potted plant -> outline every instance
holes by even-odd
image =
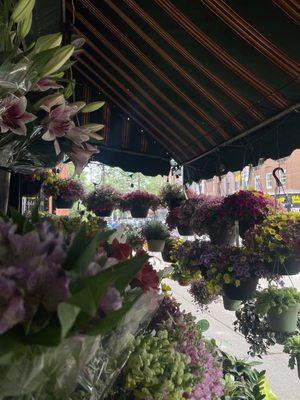
[[[189,236],[193,235],[194,232],[191,223],[195,210],[197,206],[201,200],[201,196],[193,196],[183,201],[179,207],[178,216],[179,220],[177,225],[178,233],[181,235],[185,236]]]
[[[268,288],[257,293],[256,298],[256,309],[258,313],[262,315],[267,314],[267,320],[271,330],[277,332],[295,332],[297,327],[297,318],[300,305],[300,293],[296,288],[288,287],[279,288],[271,284]]]
[[[133,250],[137,250],[143,248],[143,246],[145,241],[141,234],[137,231],[132,229],[126,234],[126,243],[130,246],[131,246]]]
[[[223,293],[231,300],[248,300],[254,297],[259,278],[266,276],[266,271],[263,264],[255,254],[248,251],[247,247],[237,247],[230,246],[226,247],[212,247],[214,255],[208,258],[206,270],[206,277],[209,281],[209,287],[214,291],[219,291],[220,294]]]
[[[246,235],[246,242],[248,247],[252,247],[254,251],[258,253],[268,269],[272,274],[287,275],[297,274],[300,270],[300,260],[298,252],[299,250],[300,223],[300,215],[296,212],[280,212],[280,213],[268,215],[265,220]]]
[[[54,199],[54,204],[56,208],[63,208],[67,209],[72,208],[74,202],[80,200],[84,198],[85,192],[82,183],[78,180],[67,178],[69,179],[61,179],[56,175],[49,175],[46,179],[43,186],[44,193],[48,196],[52,196]]]
[[[164,249],[162,253],[162,257],[163,261],[168,262],[174,262],[176,258],[176,254],[179,248],[184,242],[185,241],[180,238],[175,236],[169,236],[166,240]]]
[[[300,335],[295,335],[288,339],[284,346],[284,350],[283,351],[288,354],[289,354],[289,367],[293,370],[297,361],[298,372],[298,376],[300,379]]]
[[[191,284],[189,291],[196,305],[203,309],[207,308],[207,306],[217,299],[216,295],[212,293],[210,293],[207,287],[207,281],[204,280],[206,279],[201,278],[197,280],[194,280]]]
[[[121,195],[116,189],[111,186],[107,185],[104,185],[97,187],[90,193],[86,196],[85,202],[86,206],[89,211],[93,211],[97,216],[102,217],[109,217],[114,209],[118,208],[121,199]]]
[[[180,217],[180,207],[177,207],[170,209],[167,215],[166,219],[166,223],[170,231],[174,231],[177,227],[178,233],[182,236],[189,236],[193,235],[193,229],[191,228],[190,221],[188,220],[183,221]]]
[[[252,228],[257,224],[261,223],[266,217],[275,207],[275,202],[271,197],[259,191],[241,190],[240,191],[228,196],[224,200],[224,213],[230,218],[239,222],[239,232],[241,237],[244,238],[246,231]]]
[[[159,198],[155,195],[151,193],[144,191],[137,190],[123,195],[121,202],[121,209],[124,211],[130,211],[133,218],[146,218],[148,214],[150,208],[155,211],[158,207],[160,203]]]
[[[240,307],[242,302],[240,301],[242,300],[235,300],[231,299],[224,294],[223,295],[223,303],[224,309],[228,310],[229,311],[235,311],[239,310]]]
[[[229,245],[233,244],[235,237],[235,231],[233,222],[224,211],[224,198],[220,197],[203,196],[196,206],[195,211],[191,219],[191,224],[195,232],[199,235],[208,234],[212,243],[216,245]]]
[[[166,185],[161,188],[159,196],[162,204],[166,207],[170,209],[177,207],[181,206],[180,205],[186,198],[184,191],[182,186],[178,184],[173,184],[167,183]]]
[[[148,246],[148,250],[151,252],[162,252],[164,248],[165,244],[165,242],[169,234],[166,228],[160,221],[156,220],[152,220],[148,222],[142,227],[142,231],[143,235],[147,241]]]

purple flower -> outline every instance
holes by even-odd
[[[33,91],[37,91],[42,92],[46,91],[50,89],[59,89],[63,88],[63,86],[58,84],[53,80],[48,78],[44,78],[40,80],[30,89]]]
[[[25,96],[19,98],[13,95],[9,95],[9,96],[0,101],[0,132],[5,133],[11,131],[16,134],[22,135],[26,135],[27,130],[26,128],[26,124],[36,119],[36,116],[30,113],[26,112],[27,100]]]
[[[95,147],[87,143],[82,143],[82,145],[81,146],[73,145],[71,151],[67,153],[72,162],[74,163],[75,167],[75,174],[80,174],[83,169],[86,165],[91,157],[95,154],[99,153],[99,150]]]
[[[15,282],[0,276],[0,334],[5,332],[17,324],[24,321],[25,315],[25,310],[23,300],[17,291]]]
[[[116,288],[112,287],[110,287],[105,294],[101,299],[99,304],[102,311],[106,313],[110,311],[115,311],[121,308],[122,308],[122,299],[120,293]]]

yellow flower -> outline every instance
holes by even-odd
[[[164,283],[162,283],[161,286],[161,288],[165,295],[168,295],[168,291],[169,292],[171,291],[171,287],[168,285]]]
[[[234,271],[233,270],[233,267],[229,267],[228,270],[230,272]]]
[[[219,285],[215,285],[215,293],[217,294],[221,293],[222,287]]]
[[[230,275],[228,274],[224,274],[223,278],[225,283],[228,283],[226,284],[230,283],[231,279]]]
[[[278,234],[276,234],[275,237],[278,241],[282,241],[282,237]]]
[[[235,282],[235,286],[238,287],[239,287],[241,282],[239,281],[241,280],[236,279]]]

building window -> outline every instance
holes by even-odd
[[[282,184],[284,186],[286,182],[286,172],[284,171],[279,170],[279,177],[280,181]]]
[[[231,193],[231,176],[226,176],[226,193],[227,195]]]
[[[267,173],[266,176],[266,188],[268,189],[272,189],[273,185],[273,178],[272,173]]]
[[[258,175],[256,175],[255,178],[255,183],[254,181],[255,189],[256,190],[261,190],[260,176]]]

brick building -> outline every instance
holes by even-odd
[[[284,192],[288,195],[290,201],[293,209],[300,209],[300,149],[297,149],[288,157],[276,160],[269,159],[260,161],[262,162],[256,167],[247,166],[241,171],[228,173],[219,178],[215,176],[214,178],[207,180],[203,180],[198,184],[193,184],[193,189],[202,194],[211,195],[220,195],[224,196],[233,193],[238,190],[252,188],[274,195],[276,188],[276,183],[271,172],[277,167],[283,168],[284,172],[279,172],[279,177],[283,185]],[[280,196],[280,201],[284,201],[284,197]]]

